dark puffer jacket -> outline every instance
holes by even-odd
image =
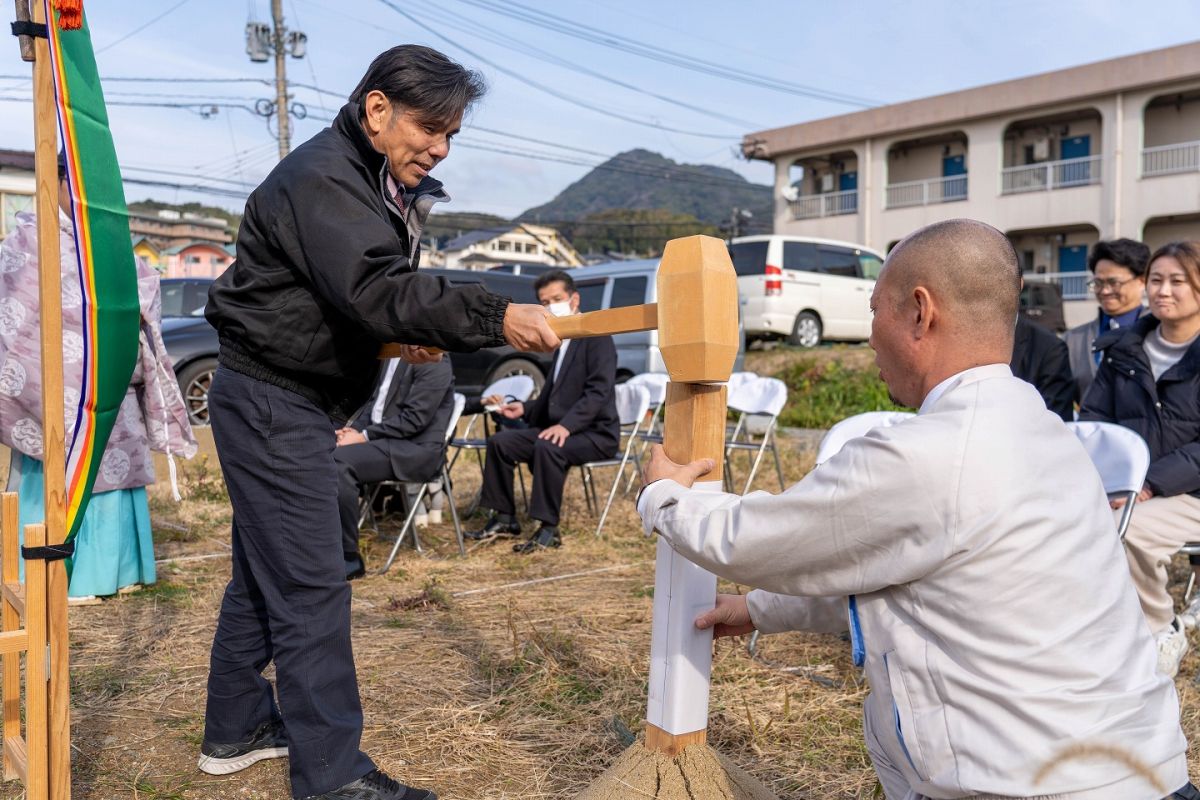
[[[1081,419],[1116,423],[1140,433],[1149,446],[1151,462],[1146,481],[1157,496],[1172,496],[1187,493],[1200,498],[1200,340],[1193,344],[1180,360],[1155,381],[1143,345],[1146,336],[1159,325],[1159,320],[1147,314],[1127,329],[1110,331],[1097,339],[1095,348],[1104,352],[1096,377],[1084,398],[1080,414]]]

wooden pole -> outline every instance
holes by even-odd
[[[24,774],[26,765],[13,758],[7,743],[21,741],[21,673],[19,652],[3,655],[3,676],[2,680],[4,753],[4,780],[13,780]],[[7,593],[20,585],[19,566],[19,501],[16,493],[5,492],[0,497],[0,593]],[[0,600],[0,619],[4,633],[21,630],[21,614],[17,607],[6,599]]]
[[[62,345],[61,274],[57,164],[57,116],[48,40],[40,38],[35,41],[35,59],[33,68],[36,195],[38,238],[42,393],[44,504],[46,544],[57,545],[65,541],[66,529],[64,390]],[[37,563],[47,576],[47,630],[49,642],[49,728],[50,799],[63,800],[70,797],[69,667],[69,647],[67,609],[67,577],[63,560]],[[46,23],[45,3],[35,0],[31,12],[35,23]],[[43,657],[31,650],[28,661]],[[36,563],[27,563],[27,576]],[[28,605],[37,604],[37,598],[31,597]],[[31,797],[41,797],[30,787]]]

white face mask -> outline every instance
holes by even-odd
[[[559,317],[563,317],[571,315],[572,311],[570,302],[553,302],[546,306],[547,310],[554,316]]]

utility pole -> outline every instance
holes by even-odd
[[[290,151],[290,121],[288,111],[288,98],[284,42],[286,31],[283,20],[282,0],[272,0],[272,14],[274,27],[273,36],[276,83],[276,107],[279,112],[277,116],[279,148],[279,154],[281,161]]]
[[[306,52],[306,35],[299,31],[290,31],[285,27],[281,0],[271,0],[272,25],[251,20],[246,27],[247,44],[246,49],[251,61],[261,63],[270,60],[270,54],[274,54],[276,93],[274,102],[262,98],[256,104],[256,112],[265,117],[276,116],[280,159],[284,158],[290,151],[290,115],[303,119],[307,111],[301,103],[290,103],[286,70],[286,57],[289,53],[294,58],[303,58]]]

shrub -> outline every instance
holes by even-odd
[[[780,416],[780,424],[789,427],[827,429],[844,418],[863,412],[885,410],[905,410],[891,401],[887,388],[873,368],[859,369],[846,366],[841,360],[833,359],[820,364],[814,358],[802,358],[775,375],[787,384],[789,391],[788,403]]]

